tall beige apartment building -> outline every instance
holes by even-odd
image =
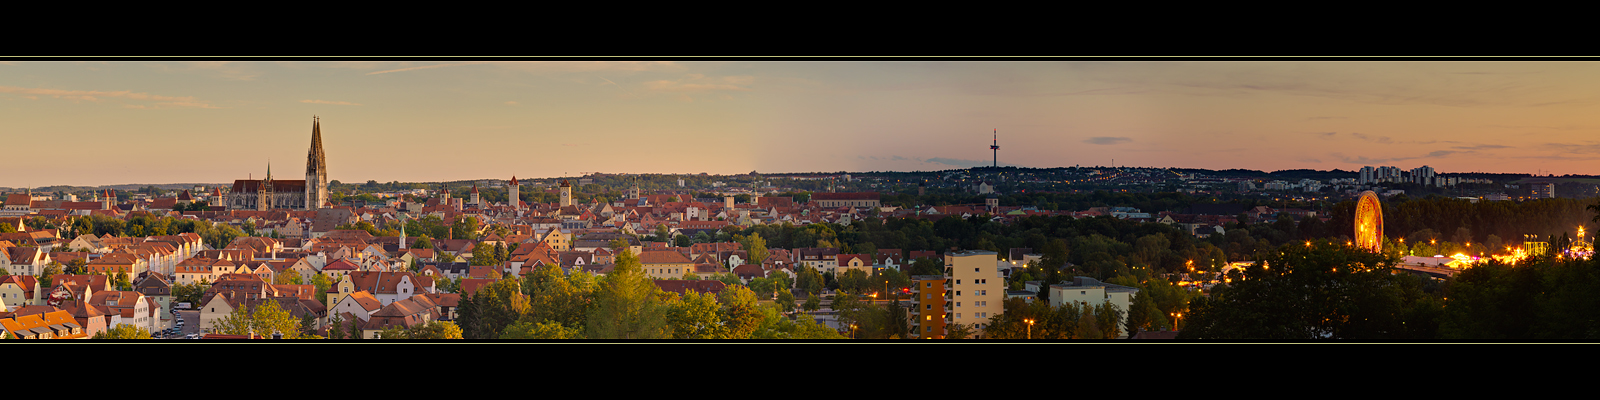
[[[1003,313],[1003,302],[1006,291],[1004,279],[997,267],[998,256],[996,252],[976,250],[947,253],[945,259],[946,268],[945,281],[947,297],[945,319],[948,330],[948,324],[963,324],[972,326],[976,337],[982,338],[991,317],[997,316]]]

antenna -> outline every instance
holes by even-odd
[[[997,129],[995,129],[993,133],[993,143],[990,147],[993,153],[993,167],[998,167],[997,160],[997,152],[999,148],[997,141]]]

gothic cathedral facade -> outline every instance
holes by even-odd
[[[254,210],[263,211],[275,209],[311,210],[326,207],[328,202],[328,178],[325,155],[320,132],[320,121],[314,118],[311,146],[308,155],[305,180],[276,180],[272,177],[270,164],[265,178],[261,180],[236,180],[230,193],[226,194],[223,200],[229,210]]]

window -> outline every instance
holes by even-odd
[[[961,282],[958,278],[955,282],[956,284],[960,284]]]
[[[961,293],[960,291],[956,291],[955,295],[960,297]]]
[[[980,268],[974,268],[974,272],[980,272]]]
[[[955,306],[960,308],[961,304],[960,302],[956,302]]]
[[[931,304],[926,304],[925,306],[925,310],[931,310]]]
[[[931,288],[931,282],[925,282],[925,288]]]
[[[1086,291],[1080,291],[1081,296],[1082,295],[1086,295]]]

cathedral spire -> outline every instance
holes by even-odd
[[[314,116],[312,138],[307,160],[305,188],[306,197],[304,209],[313,210],[321,208],[328,202],[328,177],[325,151],[324,153],[320,129],[320,120],[319,116]]]

